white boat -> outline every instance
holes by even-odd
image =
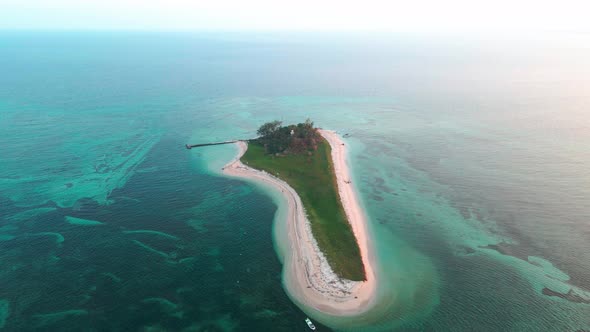
[[[316,327],[315,326],[309,318],[306,318],[305,321],[310,329],[312,330],[316,330]]]

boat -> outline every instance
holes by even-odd
[[[310,329],[312,330],[316,330],[316,327],[315,326],[309,318],[306,318],[305,321]]]

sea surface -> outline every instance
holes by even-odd
[[[286,246],[280,234],[281,218],[274,220],[280,204],[268,189],[220,175],[220,168],[237,154],[233,145],[186,150],[184,144],[253,137],[260,123],[276,119],[289,123],[311,118],[317,126],[340,131],[349,146],[353,180],[365,208],[379,266],[380,288],[396,295],[396,307],[368,325],[359,320],[350,326],[359,331],[590,331],[590,35],[570,33],[527,36],[452,36],[317,34],[266,34],[122,32],[0,32],[0,331],[305,331],[305,308],[297,308],[283,289],[278,250]],[[328,331],[339,323],[319,317],[318,331]]]

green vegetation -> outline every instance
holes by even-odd
[[[263,124],[256,133],[259,135],[257,142],[263,145],[267,153],[272,154],[285,154],[310,153],[317,148],[317,144],[322,140],[321,136],[313,126],[313,122],[307,118],[306,123],[300,123],[296,125],[292,125],[281,127],[281,121],[274,121]]]
[[[346,216],[339,197],[331,156],[331,148],[327,141],[313,128],[313,124],[309,119],[306,123],[284,127],[280,127],[280,121],[271,126],[266,124],[260,128],[266,130],[260,139],[250,142],[248,149],[241,160],[246,164],[254,168],[263,170],[280,178],[294,188],[299,195],[309,218],[313,234],[334,272],[341,277],[351,280],[365,280],[365,273],[358,244]]]

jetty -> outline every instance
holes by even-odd
[[[201,147],[217,145],[231,144],[234,143],[241,141],[247,142],[255,139],[234,139],[236,140],[231,140],[219,142],[206,143],[196,144],[187,144],[184,146],[188,149],[196,148]]]

